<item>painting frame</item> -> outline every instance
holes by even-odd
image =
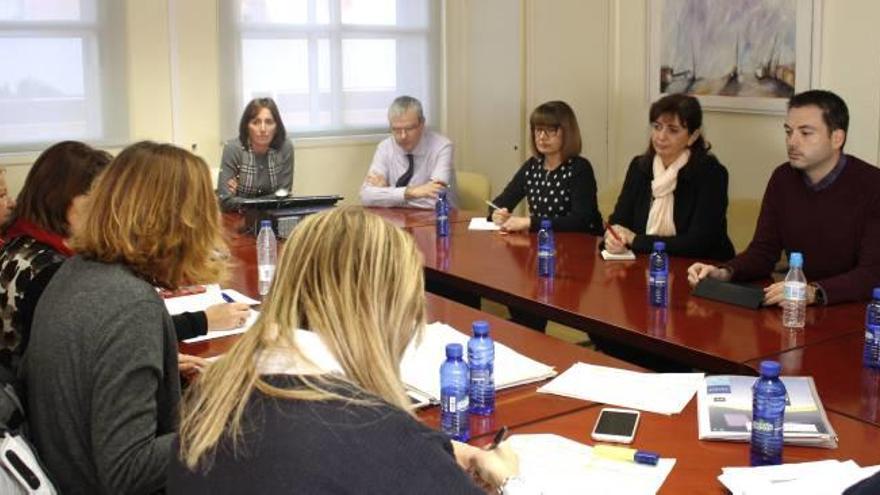
[[[819,80],[821,36],[821,22],[822,0],[796,0],[795,83],[793,92],[798,93],[812,88]],[[648,3],[647,70],[648,98],[652,102],[665,95],[660,89],[661,57],[661,48],[664,41],[661,26],[663,8],[666,0],[644,0]],[[714,111],[778,115],[786,112],[787,97],[768,97],[696,95],[705,110]]]

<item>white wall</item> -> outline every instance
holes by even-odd
[[[579,118],[585,145],[584,153],[593,163],[601,191],[621,182],[630,158],[643,150],[647,142],[646,28],[647,0],[445,0],[443,130],[455,140],[458,167],[487,173],[497,193],[527,153],[526,116],[537,103],[560,98],[572,104]],[[232,136],[220,136],[219,68],[224,62],[218,51],[217,0],[126,0],[128,8],[128,67],[132,139],[171,141],[188,148],[195,142],[201,155],[216,168],[223,140]],[[852,121],[846,150],[874,163],[880,160],[880,26],[880,3],[873,0],[823,0],[819,84],[844,96],[850,107]],[[731,172],[731,197],[760,197],[771,170],[785,159],[781,116],[708,112],[705,119],[706,131],[715,151]],[[357,202],[357,191],[379,136],[364,139],[296,140],[295,190],[302,194],[342,193],[349,202]],[[35,154],[0,157],[13,193],[18,192]],[[486,113],[500,124],[520,131],[516,137],[500,136]],[[503,77],[488,81],[487,61],[504,71]],[[485,159],[495,148],[500,159]],[[509,148],[516,143],[521,147],[515,154]]]

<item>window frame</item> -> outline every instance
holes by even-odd
[[[306,40],[309,70],[309,114],[313,121],[317,120],[316,113],[321,112],[318,66],[318,46],[321,39],[329,40],[330,64],[330,123],[326,128],[302,129],[285,122],[289,137],[306,138],[343,138],[357,136],[385,135],[388,131],[387,123],[370,126],[345,124],[343,120],[345,92],[343,88],[342,59],[342,41],[349,39],[394,39],[399,43],[408,39],[425,43],[427,57],[426,94],[413,96],[419,97],[425,106],[426,120],[429,126],[439,122],[439,107],[441,88],[441,0],[428,0],[428,21],[426,27],[413,27],[393,25],[354,25],[341,23],[341,0],[328,0],[329,18],[328,24],[240,23],[241,0],[220,0],[220,59],[230,61],[225,65],[221,62],[221,134],[230,138],[238,135],[238,125],[243,107],[242,41],[248,39],[275,39]],[[310,23],[316,22],[316,0],[308,0],[307,12]]]
[[[65,140],[78,140],[102,147],[112,147],[125,143],[129,136],[129,120],[127,95],[125,25],[125,3],[112,0],[80,0],[81,20],[0,20],[0,39],[27,39],[78,38],[83,40],[83,77],[86,123],[85,135],[65,135],[54,138],[6,143],[0,142],[0,155],[9,156],[38,152],[57,142]]]

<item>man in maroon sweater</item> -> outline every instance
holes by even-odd
[[[846,139],[849,117],[846,105],[840,97],[828,91],[812,90],[795,95],[789,102],[785,128],[789,161],[776,168],[767,185],[754,237],[747,249],[727,263],[717,266],[697,262],[688,269],[688,280],[692,286],[707,276],[722,280],[744,281],[768,278],[782,251],[803,253],[805,275],[810,283],[807,288],[807,304],[829,304],[870,299],[872,288],[880,285],[880,169],[842,151]],[[774,305],[783,301],[783,282],[777,282],[765,288],[765,304]]]

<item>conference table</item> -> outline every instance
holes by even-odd
[[[752,373],[762,358],[780,359],[786,374],[813,374],[832,424],[840,437],[838,450],[785,446],[785,463],[824,459],[852,459],[862,465],[880,464],[880,429],[877,422],[879,375],[861,370],[859,345],[863,340],[863,304],[809,309],[807,329],[793,333],[782,327],[779,312],[773,309],[748,310],[690,297],[684,272],[691,260],[672,260],[670,307],[658,312],[647,306],[644,256],[632,262],[604,262],[598,257],[597,239],[581,234],[557,233],[557,277],[548,280],[536,276],[534,235],[503,234],[467,231],[468,219],[483,213],[455,212],[449,239],[437,238],[431,212],[389,209],[371,209],[411,233],[424,257],[426,276],[477,294],[652,352],[675,358],[711,372]],[[724,466],[748,466],[748,444],[697,440],[696,398],[677,416],[643,413],[634,447],[657,451],[678,461],[659,493],[725,493],[717,478]],[[491,417],[471,417],[472,444],[485,445],[502,425],[510,427],[514,433],[555,433],[587,444],[602,404],[539,393],[535,383],[497,392],[496,412]],[[637,366],[574,344],[567,343],[430,293],[426,294],[429,321],[442,321],[465,333],[475,319],[487,320],[498,341],[561,372],[578,362],[642,371]],[[226,214],[224,218],[231,253],[232,275],[226,285],[251,296],[257,295],[255,238],[234,230],[240,220]],[[182,352],[204,356],[222,355],[235,341],[235,336],[180,346]],[[419,411],[419,417],[427,424],[439,429],[439,408],[431,407]],[[827,366],[851,360],[860,366]],[[829,353],[846,358],[828,360]]]

